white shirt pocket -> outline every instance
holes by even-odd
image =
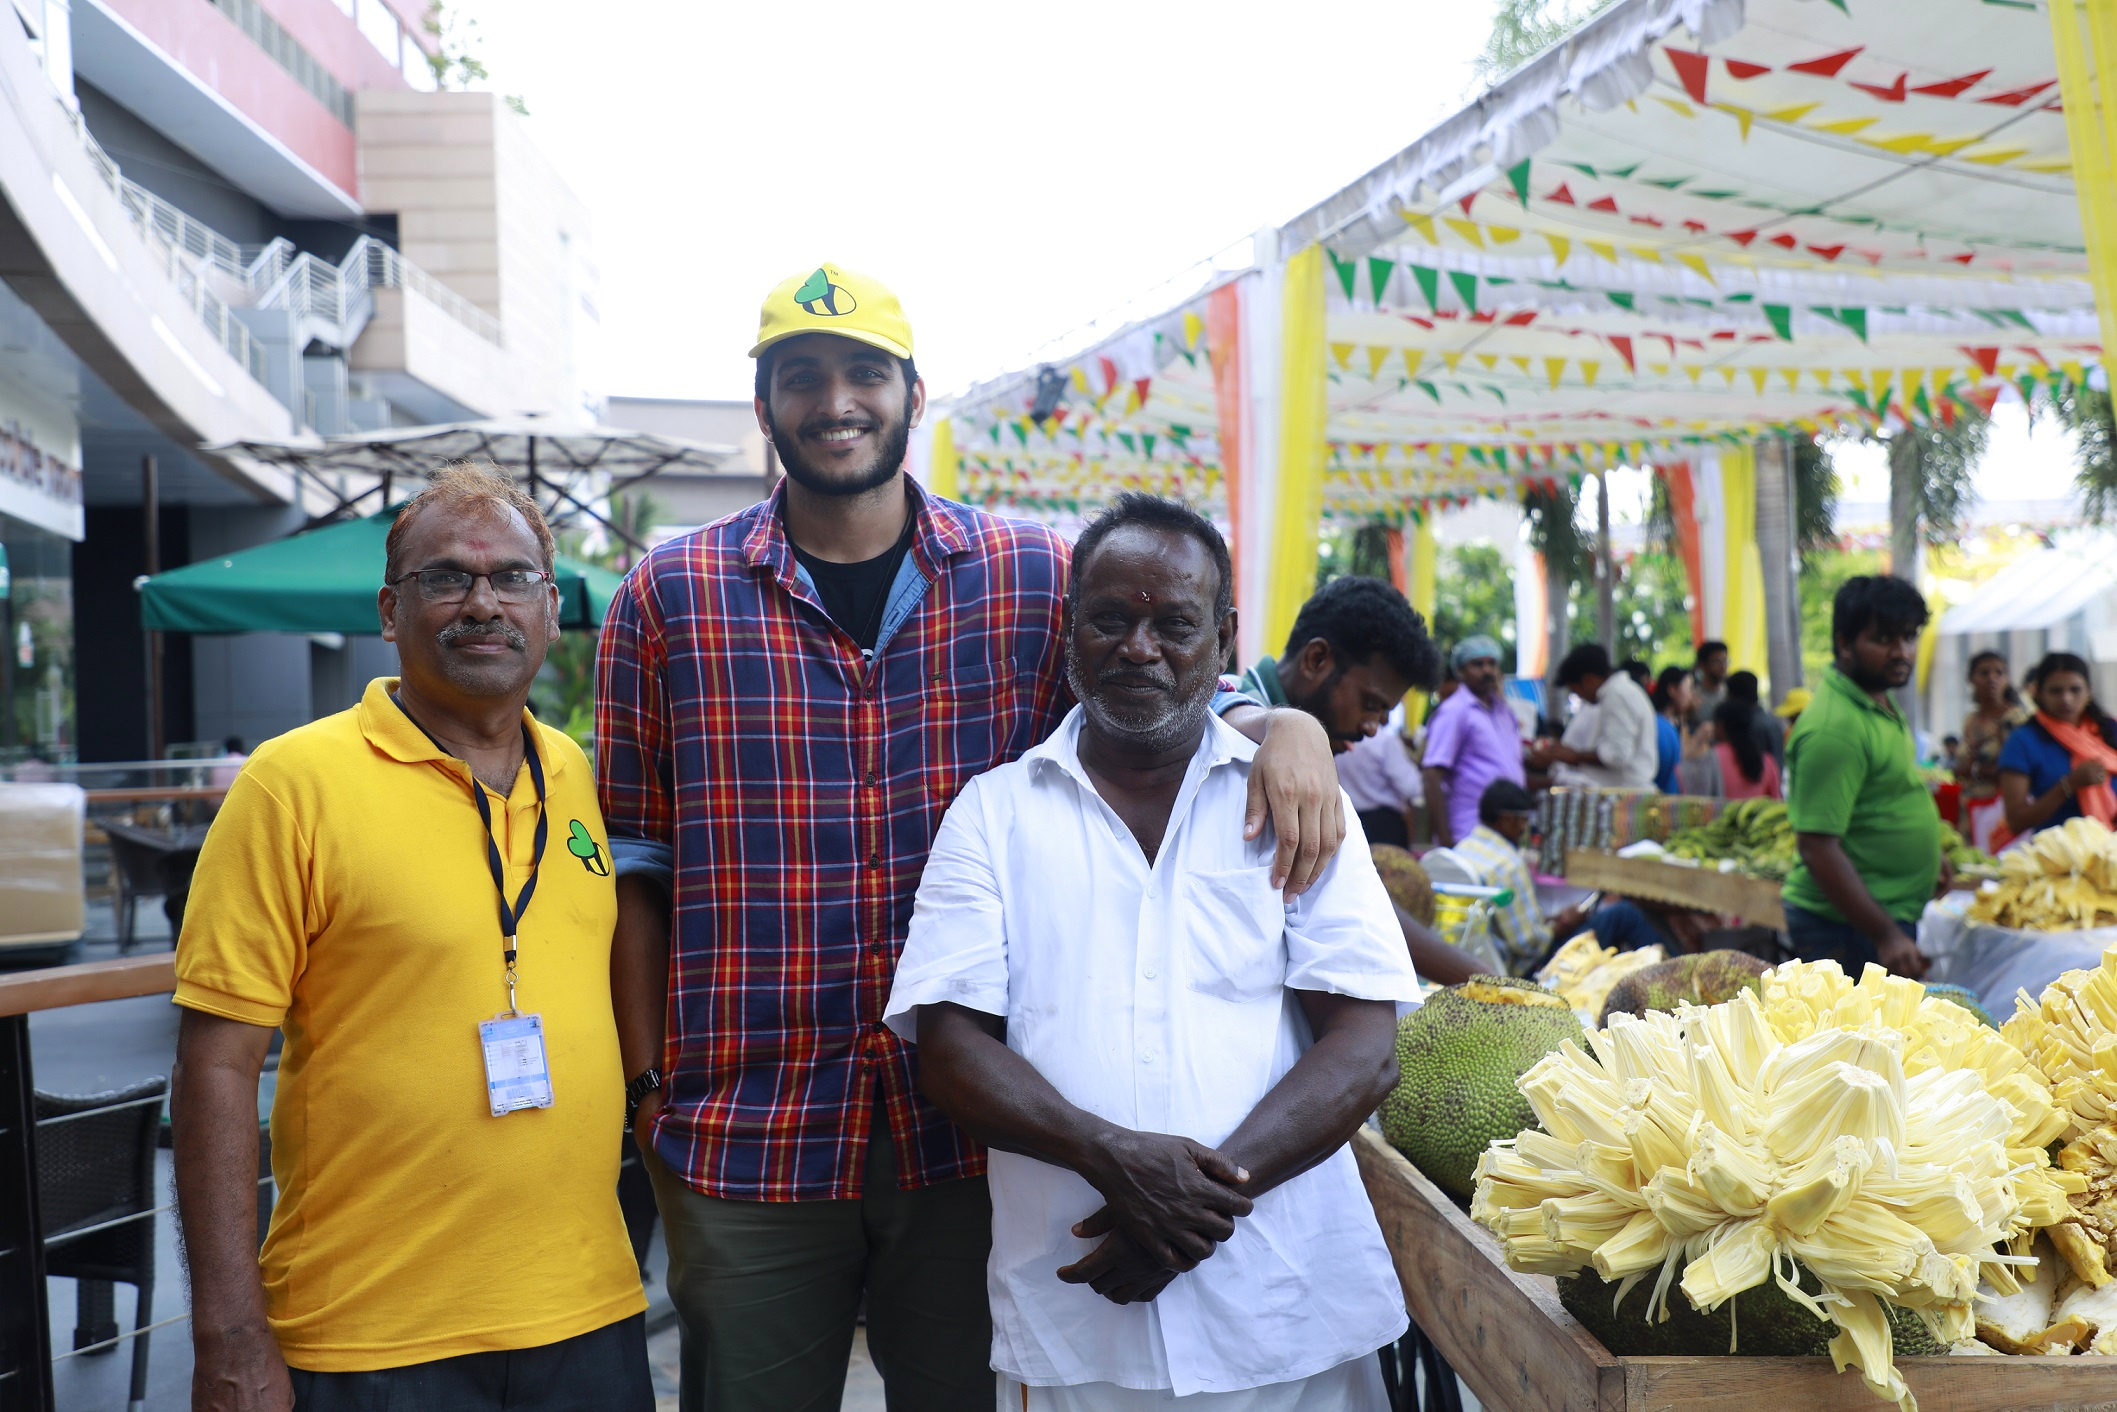
[[[1187,873],[1181,880],[1183,961],[1189,989],[1234,1003],[1249,1003],[1283,989],[1288,964],[1285,934],[1285,905],[1280,891],[1271,884],[1269,866]]]

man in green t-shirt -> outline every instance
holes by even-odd
[[[1794,951],[1806,960],[1835,959],[1854,976],[1871,960],[1898,974],[1918,979],[1927,968],[1915,945],[1916,925],[1927,901],[1951,882],[1951,870],[1940,848],[1940,817],[1917,763],[1910,727],[1887,693],[1910,682],[1928,609],[1916,589],[1899,578],[1861,576],[1847,581],[1836,594],[1833,612],[1834,665],[1788,739],[1788,812],[1802,860],[1783,888],[1788,933]]]

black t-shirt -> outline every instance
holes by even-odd
[[[909,516],[896,544],[883,554],[865,561],[842,563],[820,559],[794,545],[796,560],[806,570],[828,615],[866,652],[875,649],[887,597],[912,541],[914,518]]]

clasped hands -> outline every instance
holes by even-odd
[[[1180,1136],[1119,1130],[1084,1176],[1105,1198],[1106,1204],[1071,1229],[1076,1237],[1102,1240],[1087,1256],[1056,1271],[1065,1283],[1084,1284],[1116,1304],[1151,1301],[1179,1274],[1195,1268],[1234,1234],[1236,1218],[1250,1214],[1253,1202],[1241,1189],[1251,1175],[1214,1148]]]

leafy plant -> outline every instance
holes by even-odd
[[[1490,79],[1505,74],[1553,44],[1582,21],[1610,5],[1614,0],[1497,0],[1492,28],[1484,49],[1474,63],[1480,79]]]
[[[1431,631],[1444,652],[1469,636],[1486,634],[1501,644],[1501,670],[1511,673],[1515,668],[1515,611],[1513,565],[1501,549],[1490,544],[1447,545],[1440,551],[1436,576],[1436,606]]]
[[[555,722],[586,749],[593,743],[597,633],[593,628],[564,631],[550,647],[536,684],[537,711],[541,718]],[[591,547],[588,531],[570,530],[557,535],[558,550],[570,558],[622,573],[630,569],[633,556],[621,540],[609,535]],[[650,494],[617,496],[610,505],[610,521],[627,535],[642,542],[662,512]]]
[[[439,89],[451,91],[467,90],[490,77],[487,67],[477,55],[482,43],[477,21],[446,5],[443,0],[432,0],[422,22],[423,27],[435,40],[434,50],[426,56]]]
[[[2062,424],[2075,435],[2076,487],[2081,497],[2084,514],[2091,520],[2101,524],[2117,517],[2117,417],[2113,417],[2111,394],[2086,387],[2069,386],[2053,398],[2052,410]]]

